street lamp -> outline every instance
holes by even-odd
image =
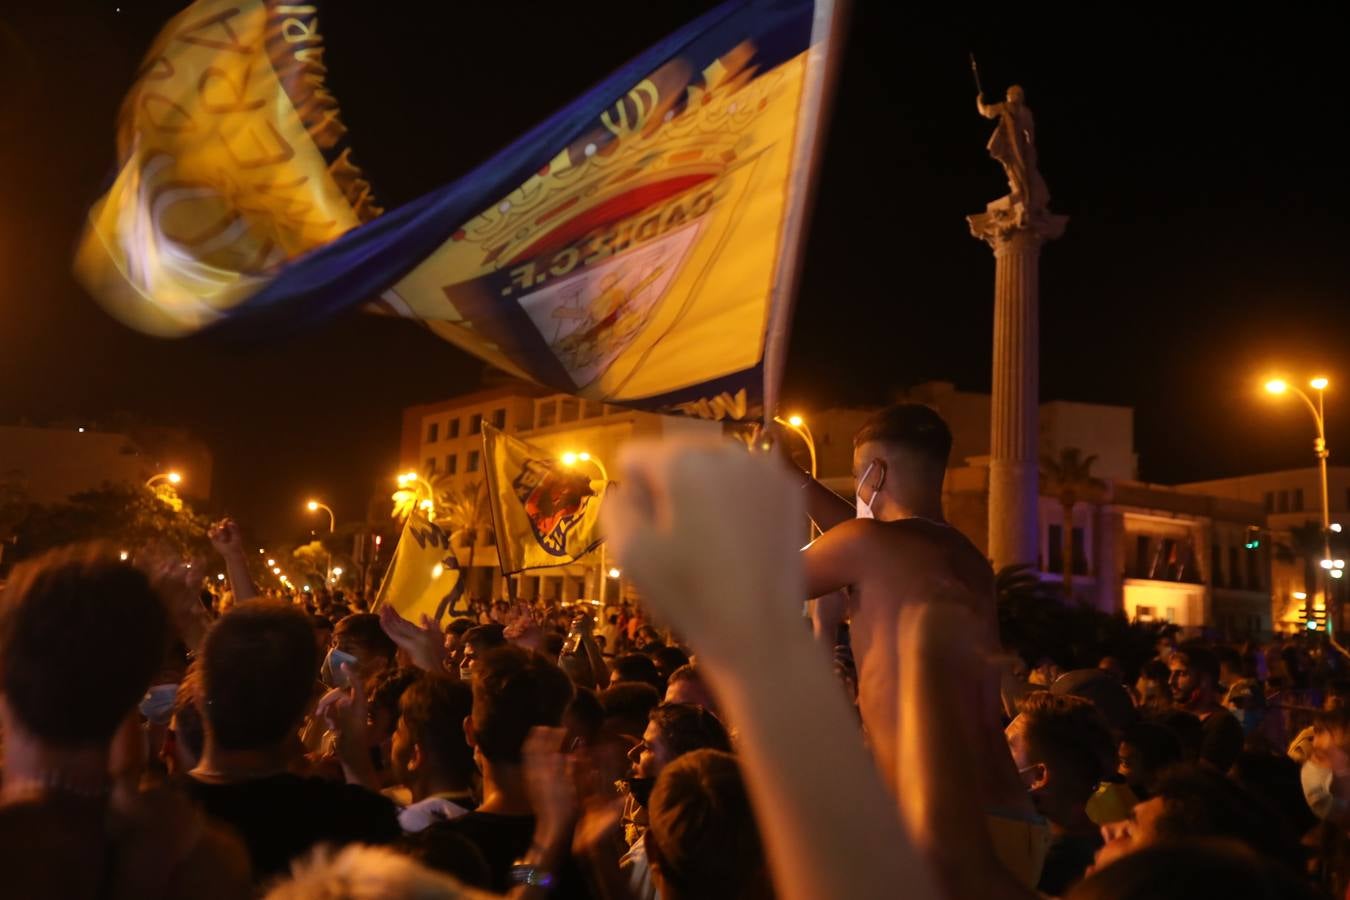
[[[429,518],[434,520],[434,502],[435,490],[429,481],[421,477],[414,471],[399,474],[396,478],[397,483],[400,488],[404,488],[410,485],[415,485],[419,490],[425,488],[427,498],[418,504],[418,508],[426,512]]]
[[[607,489],[610,481],[606,467],[599,459],[584,451],[580,452],[569,452],[562,453],[559,459],[565,466],[574,467],[581,463],[590,463],[599,471],[602,481],[601,498]],[[605,608],[607,593],[607,579],[603,576],[609,571],[606,563],[607,545],[603,540],[600,546],[600,554],[597,567],[598,595],[601,612]]]
[[[786,419],[775,416],[774,421],[778,424],[789,429],[800,437],[806,445],[809,453],[810,463],[810,474],[813,479],[818,476],[817,456],[815,444],[812,434],[803,417],[794,413]]]
[[[181,474],[175,471],[157,474],[148,479],[145,483],[146,488],[152,488],[162,481],[166,481],[170,484],[176,486],[182,482],[182,478]]]
[[[1316,405],[1303,390],[1278,378],[1268,381],[1265,386],[1268,392],[1277,396],[1292,391],[1305,403],[1315,422],[1317,433],[1314,443],[1314,449],[1319,465],[1322,507],[1322,533],[1324,541],[1324,555],[1322,566],[1334,577],[1341,577],[1333,570],[1330,551],[1330,541],[1331,525],[1329,515],[1329,502],[1327,468],[1328,449],[1326,441],[1324,402],[1324,393],[1329,384],[1328,378],[1318,376],[1310,380],[1309,386],[1318,393]],[[1335,614],[1328,617],[1328,633],[1335,635]],[[1326,583],[1328,609],[1332,608],[1330,593],[1330,582]]]
[[[328,506],[316,500],[312,499],[307,502],[307,507],[309,511],[314,512],[321,509],[327,513],[330,521],[330,536],[335,530],[335,516],[332,509]],[[332,559],[331,550],[328,552],[327,565],[328,572],[327,579],[331,581],[332,574]]]

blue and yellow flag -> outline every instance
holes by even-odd
[[[85,256],[110,257],[88,281],[124,319],[155,333],[178,334],[225,319],[261,333],[298,326],[367,301],[422,322],[450,342],[516,376],[589,399],[724,418],[743,418],[761,401],[772,410],[781,370],[837,28],[834,0],[732,0],[671,35],[464,178],[357,228],[362,206],[348,207],[304,133],[302,107],[278,102],[277,41],[313,32],[275,24],[287,7],[259,1],[231,4],[200,0],[165,31],[153,62],[133,93],[122,127],[156,138],[123,154],[129,169],[95,210]],[[217,137],[199,144],[193,130],[164,137],[166,109]],[[162,181],[187,166],[194,181],[177,208]],[[213,51],[224,75],[204,78]],[[160,70],[177,86],[166,95],[157,88]]]
[[[599,511],[606,486],[603,480],[594,482],[582,468],[568,466],[542,449],[512,437],[486,423],[482,426],[489,504],[492,514],[501,570],[508,575],[531,569],[561,566],[574,562],[599,545]]]
[[[449,536],[441,527],[430,521],[419,511],[414,510],[409,516],[373,605],[376,610],[387,604],[406,619],[420,625],[423,613],[436,622],[451,609],[464,589],[463,576],[450,542]]]

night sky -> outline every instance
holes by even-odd
[[[1042,397],[1134,405],[1143,478],[1167,482],[1311,464],[1312,423],[1300,406],[1267,402],[1258,391],[1261,376],[1276,368],[1295,376],[1325,373],[1345,390],[1328,394],[1333,464],[1350,444],[1350,368],[1342,364],[1350,333],[1350,145],[1340,20],[1332,12],[1273,18],[1270,9],[1187,20],[1169,12],[1101,20],[1097,10],[1039,20],[1020,4],[926,19],[889,0],[860,0],[854,8],[795,323],[786,394],[804,405],[881,402],[896,388],[931,378],[988,391],[993,267],[991,251],[969,236],[964,218],[1007,191],[1000,169],[984,152],[992,124],[976,115],[968,52],[976,52],[991,101],[1011,82],[1023,84],[1037,120],[1041,169],[1069,231],[1042,258]],[[192,428],[211,444],[217,458],[213,508],[236,513],[270,541],[312,527],[300,504],[311,493],[330,498],[341,519],[358,519],[378,481],[394,473],[401,408],[476,388],[483,366],[409,323],[353,314],[302,337],[246,349],[197,338],[168,343],[136,334],[107,317],[70,278],[70,260],[85,211],[113,170],[115,112],[154,33],[182,3],[109,0],[7,0],[0,13],[0,204],[0,421],[97,420],[118,412]],[[696,2],[464,3],[329,1],[322,17],[330,76],[360,162],[387,208],[455,178],[662,35],[713,4]]]

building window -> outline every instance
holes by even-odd
[[[1134,576],[1138,578],[1148,578],[1151,563],[1150,554],[1150,540],[1149,535],[1136,535]]]
[[[1254,591],[1260,590],[1262,586],[1261,569],[1261,553],[1258,551],[1249,551],[1246,553],[1247,561],[1247,571],[1246,576],[1247,588]]]
[[[583,407],[583,418],[594,418],[603,416],[605,412],[604,404],[598,401],[586,400]]]
[[[1229,576],[1227,584],[1230,588],[1240,589],[1243,588],[1239,555],[1239,550],[1235,547],[1229,547]]]
[[[1063,552],[1062,548],[1063,538],[1062,526],[1058,524],[1052,524],[1048,526],[1046,571],[1058,573],[1063,571]]]
[[[435,474],[437,470],[437,461],[435,457],[431,457],[426,460],[425,469],[425,475],[429,477]]]
[[[1293,495],[1293,502],[1292,511],[1297,512],[1302,512],[1304,509],[1304,494],[1303,489],[1299,488],[1294,490]]]
[[[454,439],[460,437],[460,419],[457,417],[450,420],[448,424],[447,437],[450,439]]]
[[[1216,544],[1211,547],[1211,558],[1210,563],[1211,567],[1210,582],[1214,587],[1223,587],[1222,559],[1222,549]]]
[[[439,423],[432,422],[428,427],[426,439],[428,443],[436,443],[439,439]]]
[[[1281,490],[1278,494],[1278,504],[1277,508],[1279,513],[1285,513],[1289,512],[1289,492],[1286,490]]]
[[[446,474],[453,475],[457,474],[457,454],[451,454],[446,457]]]
[[[475,414],[470,417],[469,435],[476,435],[481,434],[482,428],[483,418],[481,414]]]
[[[506,425],[506,411],[504,408],[500,408],[493,411],[492,416],[492,424],[498,429],[505,429]]]
[[[578,399],[574,397],[565,397],[561,399],[559,419],[560,422],[570,422],[575,421],[579,418],[580,412],[580,403]]]
[[[1275,511],[1275,496],[1274,492],[1264,492],[1264,503],[1266,513],[1271,513]]]
[[[476,450],[469,452],[467,462],[467,472],[477,472],[479,468],[480,453]]]
[[[1136,608],[1136,613],[1135,617],[1138,622],[1150,622],[1154,620],[1155,616],[1155,607],[1145,605],[1141,605]]]
[[[1072,546],[1072,559],[1073,573],[1077,575],[1087,575],[1088,569],[1084,528],[1074,527],[1071,534]]]
[[[552,399],[539,401],[538,408],[537,427],[541,428],[550,426],[554,424],[556,420],[556,401]]]

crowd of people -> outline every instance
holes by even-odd
[[[1113,655],[1069,672],[999,645],[993,574],[980,552],[942,519],[941,488],[951,434],[931,409],[900,405],[877,414],[855,439],[856,498],[847,504],[773,457],[730,444],[633,444],[602,510],[611,553],[641,594],[645,614],[495,601],[444,622],[415,621],[336,595],[263,596],[250,579],[239,527],[227,519],[211,532],[228,574],[228,593],[204,593],[198,565],[145,552],[126,562],[98,547],[74,547],[16,566],[0,594],[1,894],[28,898],[270,898],[286,900],[559,896],[621,900],[904,898],[1281,898],[1350,897],[1350,688],[1340,650],[1328,643],[1236,648],[1164,631],[1152,659],[1129,671]],[[798,551],[808,514],[824,536]]]

